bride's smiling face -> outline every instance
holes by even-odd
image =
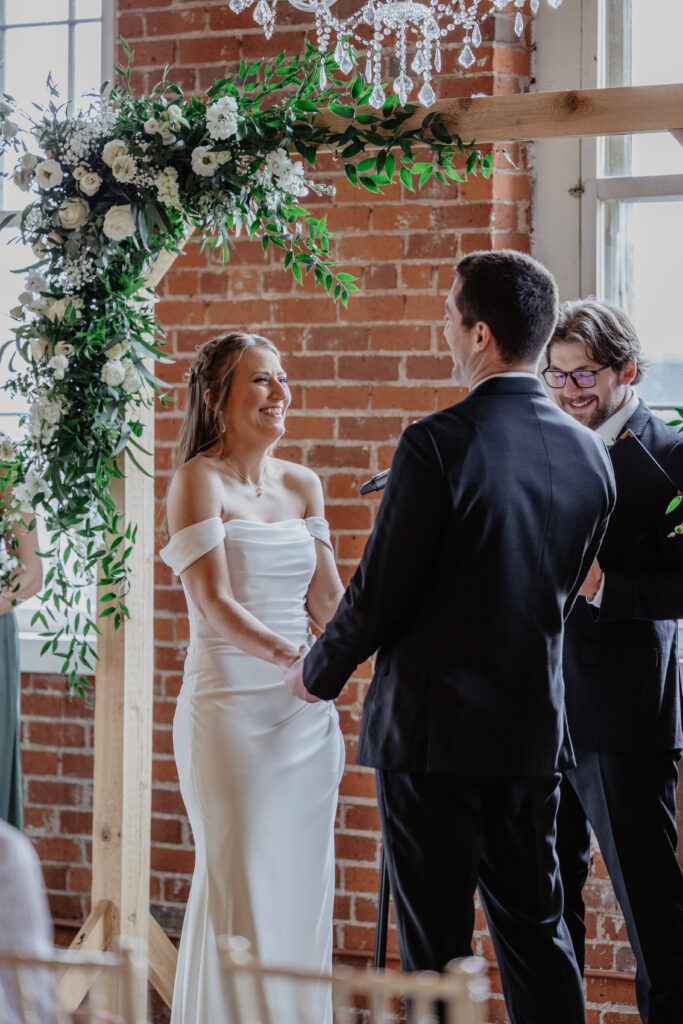
[[[245,350],[234,372],[224,410],[224,418],[227,432],[241,435],[246,434],[267,438],[271,444],[285,433],[285,414],[292,400],[286,375],[277,356],[269,349],[263,346],[253,346]]]

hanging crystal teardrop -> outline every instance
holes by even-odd
[[[351,57],[348,49],[344,49],[344,54],[341,61],[339,65],[340,69],[343,74],[348,75],[352,71],[353,67],[353,61]]]
[[[322,90],[326,87],[327,83],[327,78],[326,71],[324,63],[321,63],[320,67],[319,86]]]
[[[372,61],[369,52],[366,59],[365,70],[365,80],[369,83],[372,78],[373,69],[372,68]]]
[[[475,61],[474,55],[468,43],[466,43],[459,57],[459,64],[465,68],[470,68]]]
[[[420,104],[424,107],[430,107],[436,100],[436,96],[432,87],[429,81],[425,81],[417,97]]]
[[[530,6],[532,14],[537,14],[539,9],[539,0],[530,0]]]
[[[516,35],[521,36],[524,30],[524,23],[522,15],[519,10],[516,15],[514,27]]]
[[[263,27],[272,17],[272,13],[268,4],[263,0],[259,0],[253,15],[254,21]]]
[[[413,82],[407,75],[401,74],[393,81],[393,90],[398,96],[402,106],[406,105],[408,96],[413,87]]]
[[[440,72],[442,67],[441,52],[440,47],[437,45],[435,52],[434,59],[434,67],[437,72]]]
[[[333,55],[333,57],[338,66],[340,66],[344,57],[345,49],[340,38],[337,42]]]
[[[385,101],[385,94],[380,84],[376,84],[369,98],[369,104],[376,109],[380,109],[383,105]]]
[[[249,5],[247,0],[230,0],[229,7],[234,13],[238,15],[244,11]]]
[[[372,4],[367,4],[362,11],[362,15],[364,22],[370,26],[374,24],[375,13]]]
[[[415,73],[420,74],[427,70],[428,64],[427,60],[422,50],[418,49],[416,52],[410,67]]]
[[[472,32],[471,37],[471,42],[474,47],[478,47],[481,45],[482,39],[480,28],[478,23],[476,23]]]
[[[556,9],[562,4],[563,0],[548,0],[549,5],[553,8]]]

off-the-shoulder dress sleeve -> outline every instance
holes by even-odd
[[[172,568],[173,572],[177,575],[202,556],[225,540],[225,525],[221,519],[216,516],[188,526],[180,530],[171,537],[169,542],[159,553],[163,561]]]
[[[333,552],[333,549],[331,541],[329,524],[323,517],[311,516],[304,519],[305,525],[310,535],[323,543]]]

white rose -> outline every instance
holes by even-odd
[[[90,207],[86,200],[79,198],[71,198],[63,200],[58,209],[58,215],[62,226],[69,230],[75,230],[81,227],[90,218]]]
[[[201,146],[195,148],[192,153],[191,160],[192,169],[197,175],[209,177],[213,175],[218,165],[217,155],[207,147]]]
[[[91,197],[98,191],[102,183],[102,179],[96,172],[88,172],[79,180],[79,188],[85,195]]]
[[[122,384],[123,389],[128,393],[132,393],[136,392],[140,389],[142,382],[141,376],[133,363],[131,359],[123,359],[120,364],[124,367],[125,375]]]
[[[47,247],[44,242],[40,238],[32,244],[31,248],[34,255],[39,258],[43,256],[47,249]]]
[[[126,152],[116,156],[111,165],[112,172],[115,179],[121,182],[130,182],[134,178],[137,171],[137,166],[133,157]]]
[[[110,167],[112,167],[114,160],[118,157],[128,152],[126,144],[119,140],[110,140],[104,147],[102,153],[102,160]]]
[[[160,122],[156,118],[152,117],[143,123],[143,128],[146,133],[151,135],[159,132],[161,128]]]
[[[223,165],[231,160],[232,154],[228,151],[221,151],[216,154],[217,156],[217,160],[219,165]]]
[[[105,362],[101,371],[101,380],[109,386],[116,387],[122,383],[126,375],[126,371],[121,360],[113,359]]]
[[[105,216],[102,230],[107,237],[114,241],[118,241],[131,236],[136,232],[135,223],[132,214],[132,210],[130,204],[110,207]]]
[[[63,171],[59,163],[52,159],[47,159],[37,164],[35,171],[37,181],[40,187],[44,189],[50,189],[60,185],[63,180]]]
[[[163,145],[167,146],[171,144],[176,141],[176,136],[170,129],[166,124],[161,126],[160,134]]]
[[[106,355],[108,359],[119,359],[130,349],[130,340],[128,337],[106,349]]]
[[[35,168],[38,162],[38,158],[34,155],[29,153],[24,153],[21,158],[20,162],[23,167],[32,170]]]
[[[54,372],[54,378],[60,380],[64,378],[65,371],[68,366],[69,360],[65,355],[55,355],[50,359],[48,364],[50,368],[52,368]]]
[[[55,355],[65,356],[67,359],[73,356],[75,351],[74,346],[67,342],[60,341],[55,346]]]
[[[88,168],[83,165],[79,165],[73,169],[72,174],[74,180],[79,181],[88,173]]]
[[[45,311],[45,315],[49,320],[53,322],[57,319],[62,319],[66,312],[68,306],[71,305],[73,310],[77,313],[83,307],[83,301],[75,297],[64,297],[55,299],[49,302]]]
[[[27,306],[31,304],[33,300],[33,294],[28,291],[24,291],[18,295],[18,299],[19,303],[23,306]]]
[[[30,340],[30,347],[31,353],[34,361],[39,362],[44,358],[49,349],[49,341],[45,338],[39,338]]]
[[[164,113],[167,120],[173,124],[180,124],[184,121],[180,107],[176,104],[170,104]]]
[[[9,140],[13,138],[17,135],[19,128],[13,121],[5,120],[2,127],[2,133],[5,139]]]
[[[31,291],[41,292],[47,290],[48,285],[47,278],[41,272],[34,268],[28,272],[25,283],[26,288]]]
[[[58,230],[53,230],[48,233],[47,239],[47,245],[51,248],[64,244],[65,238]]]
[[[0,461],[5,462],[12,458],[14,449],[12,443],[8,437],[0,437]]]
[[[15,185],[21,190],[25,192],[29,191],[33,180],[33,172],[30,168],[19,166],[13,171],[13,180]]]

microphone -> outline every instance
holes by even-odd
[[[385,488],[390,472],[389,468],[376,474],[368,481],[362,484],[360,488],[360,494],[363,495],[375,491],[379,491]]]

